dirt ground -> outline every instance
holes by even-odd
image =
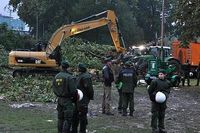
[[[150,123],[151,115],[151,103],[147,94],[146,87],[142,86],[135,88],[135,111],[133,117],[128,116],[126,117],[120,115],[117,111],[118,94],[117,90],[113,87],[112,94],[112,107],[114,116],[109,116],[101,114],[101,103],[103,94],[102,91],[102,84],[98,85],[94,85],[95,93],[95,99],[90,103],[88,116],[89,118],[88,133],[151,133]],[[166,111],[165,125],[168,133],[200,133],[200,91],[200,87],[190,86],[192,87],[186,87],[172,88],[168,102],[168,107]],[[29,109],[25,108],[22,110],[32,110],[32,112],[37,113],[37,117],[39,118],[41,113],[50,115],[46,119],[51,119],[53,122],[51,126],[51,131],[46,132],[56,132],[56,122],[57,120],[55,106],[56,108],[56,104],[51,103],[47,104],[38,103],[34,105],[40,105]],[[8,125],[8,122],[2,123],[0,122],[1,131],[7,131],[1,129],[5,129],[4,125]],[[15,130],[16,128],[21,126],[20,124],[16,123],[16,127],[12,128],[11,124],[9,131]],[[27,125],[26,129],[32,130],[33,127]],[[41,123],[33,128],[37,131],[37,126],[40,127]],[[29,120],[34,122],[36,118]],[[30,112],[26,112],[28,117],[29,113]],[[18,112],[17,115],[21,116]],[[12,113],[14,111],[12,108]],[[0,120],[5,121],[0,118]],[[18,119],[23,122],[23,120]],[[45,127],[45,124],[42,126]],[[9,112],[6,114],[10,114]]]
[[[165,123],[168,133],[200,133],[200,97],[200,87],[190,86],[192,87],[186,87],[172,88],[171,91],[170,96],[168,100],[166,114]],[[91,102],[90,107],[90,113],[95,114],[98,116],[90,119],[98,119],[98,117],[102,117],[103,118],[108,119],[113,122],[104,123],[104,125],[108,128],[128,129],[126,130],[131,133],[140,132],[151,132],[150,124],[151,114],[150,110],[151,106],[151,103],[147,94],[147,92],[146,87],[137,87],[135,90],[135,109],[134,116],[132,117],[126,116],[128,117],[121,116],[121,114],[117,113],[117,106],[118,94],[116,89],[113,89],[112,94],[112,105],[113,111],[115,114],[114,116],[110,116],[102,115],[100,109],[101,111],[101,106],[102,92],[101,87],[97,87],[95,93],[95,100]]]

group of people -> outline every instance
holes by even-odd
[[[119,63],[116,62],[112,64],[110,60],[105,60],[105,65],[103,68],[102,75],[103,73],[104,92],[102,106],[102,113],[108,115],[113,115],[110,108],[111,94],[111,90],[112,82],[116,81],[115,82],[115,83],[117,86],[119,94],[119,99],[118,110],[123,116],[127,116],[127,109],[129,105],[129,115],[132,116],[133,116],[134,106],[134,89],[137,85],[137,76],[136,71],[130,66],[132,65],[130,61],[127,61],[122,68]]]
[[[66,61],[61,62],[62,71],[58,73],[55,77],[53,81],[53,89],[54,93],[58,98],[57,110],[58,112],[58,124],[57,122],[58,133],[78,133],[78,127],[80,124],[79,133],[86,133],[86,127],[88,123],[87,119],[88,107],[90,100],[93,100],[94,94],[94,92],[92,84],[92,77],[87,71],[85,64],[81,63],[78,65],[78,69],[79,75],[75,77],[68,71],[69,65],[70,64]],[[82,99],[81,100],[81,95],[79,94],[77,88],[81,91],[83,95]]]
[[[119,113],[122,113],[122,116],[127,116],[128,113],[127,110],[129,106],[129,116],[133,116],[133,112],[135,111],[134,106],[134,90],[137,85],[137,73],[132,64],[130,61],[125,62],[122,67],[119,63],[115,62],[113,63],[112,64],[110,60],[105,60],[105,64],[103,68],[102,75],[103,73],[104,92],[102,106],[102,113],[108,115],[114,115],[111,111],[111,104],[110,106],[111,98],[111,92],[112,82],[115,82],[116,86],[118,89],[119,94],[119,98],[118,109]],[[165,78],[166,74],[165,70],[160,69],[158,76],[158,79],[153,80],[148,88],[148,92],[152,105],[151,109],[152,115],[151,121],[152,133],[166,133],[164,124],[165,112],[166,108],[167,108],[166,104],[168,96],[170,92],[171,83]],[[156,95],[158,92],[162,92],[165,96],[166,100],[165,101],[161,103],[156,101]]]
[[[53,88],[55,94],[58,98],[57,110],[58,112],[58,125],[57,125],[59,133],[78,133],[78,125],[79,127],[79,133],[86,133],[86,127],[88,123],[87,119],[88,107],[90,100],[94,100],[94,92],[92,84],[92,76],[87,71],[86,67],[82,62],[78,66],[78,70],[79,74],[75,77],[68,71],[69,65],[68,61],[61,62],[62,71],[56,75],[53,81]],[[114,61],[113,62],[109,59],[105,59],[105,63],[102,70],[103,82],[103,94],[102,109],[102,113],[106,115],[113,115],[111,107],[111,95],[112,83],[115,82],[119,94],[118,111],[124,116],[133,116],[134,108],[134,90],[137,85],[137,73],[130,61],[127,61],[123,64],[118,63],[120,62]],[[161,69],[158,74],[158,78],[152,81],[148,87],[148,91],[149,97],[152,103],[151,110],[152,115],[151,120],[152,133],[166,133],[164,124],[165,112],[166,108],[167,108],[166,104],[170,91],[171,83],[165,78],[166,74],[165,70]],[[188,87],[190,84],[189,78],[189,74],[190,66],[188,61],[185,67],[185,77],[182,82],[184,86],[186,77],[188,81]],[[159,102],[155,99],[158,92],[164,94],[165,98],[164,102]],[[197,71],[198,80],[196,85],[199,85],[200,69],[200,62]],[[83,98],[81,100],[77,90],[77,89],[81,90],[83,94]]]

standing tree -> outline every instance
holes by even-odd
[[[42,37],[47,39],[57,28],[64,24],[67,24],[75,20],[106,10],[110,9],[115,11],[119,19],[121,30],[127,43],[132,43],[137,42],[143,39],[141,29],[137,26],[136,19],[133,15],[129,7],[129,3],[125,1],[109,0],[83,0],[85,1],[79,0],[58,0],[60,1],[44,0],[41,1],[37,0],[28,1],[26,0],[10,0],[10,4],[14,7],[15,10],[18,9],[18,14],[22,20],[26,22],[31,28],[34,35],[39,30],[38,36]],[[100,42],[107,43],[105,40],[110,40],[107,35],[103,34],[109,34],[105,29],[99,30],[101,31],[96,30],[88,32],[88,34],[84,33],[85,38],[91,40],[91,39],[95,41],[100,39]]]
[[[175,7],[174,20],[176,28],[176,32],[179,36],[179,38],[183,43],[187,43],[191,41],[196,41],[197,38],[200,37],[200,4],[199,0],[189,0],[191,1],[185,0],[177,0],[175,4]]]

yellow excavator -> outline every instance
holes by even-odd
[[[58,53],[55,57],[55,52],[60,49],[59,48],[62,41],[63,40],[68,37],[97,28],[107,25],[109,29],[115,48],[117,52],[121,53],[125,51],[125,45],[118,26],[118,20],[114,12],[115,11],[108,10],[106,11],[92,15],[88,17],[72,23],[73,24],[64,25],[55,31],[53,34],[44,50],[32,51],[24,51],[20,50],[16,51],[11,51],[9,54],[9,66],[13,68],[14,68],[13,75],[14,76],[25,74],[42,73],[57,73],[60,63],[60,56]],[[101,17],[101,16],[105,16],[106,17]],[[97,19],[94,18],[99,18]]]

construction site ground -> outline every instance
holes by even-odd
[[[89,108],[88,119],[89,117],[88,133],[151,133],[150,121],[151,119],[151,103],[148,96],[146,86],[140,86],[135,89],[135,111],[133,117],[127,116],[122,116],[118,113],[117,108],[118,104],[118,93],[115,87],[113,87],[112,92],[112,109],[115,116],[108,116],[101,113],[101,106],[103,94],[102,84],[97,82],[94,86],[95,92],[94,100],[90,102]],[[56,126],[57,119],[56,112],[56,103],[30,103],[26,101],[17,103],[13,102],[8,102],[5,98],[0,100],[0,133],[37,133],[57,133]],[[166,111],[165,126],[168,133],[200,133],[200,87],[193,86],[187,87],[172,88],[169,98],[167,103],[168,107]],[[19,106],[21,105],[27,105],[25,106]]]

